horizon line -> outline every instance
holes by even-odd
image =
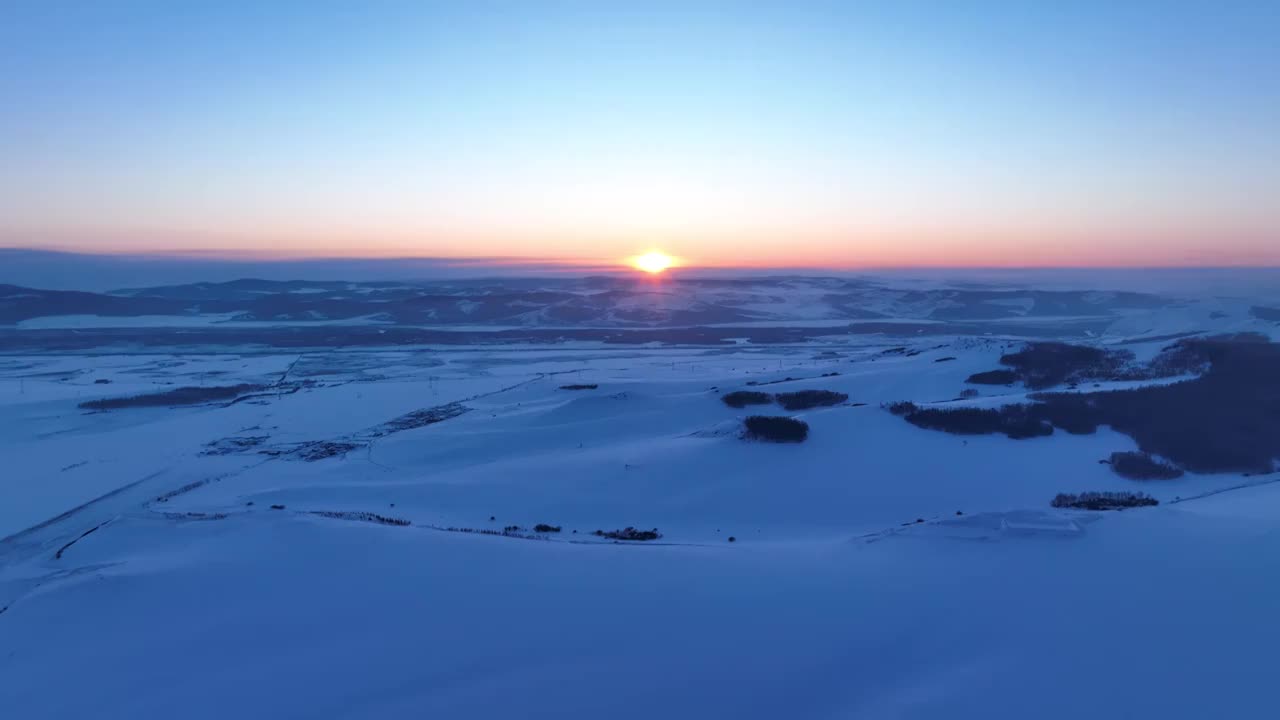
[[[277,253],[270,251],[229,251],[220,249],[87,251],[33,246],[0,245],[0,251],[93,259],[125,260],[188,261],[193,263],[264,264],[362,262],[385,263],[436,263],[452,269],[515,269],[510,266],[530,266],[545,271],[569,272],[590,270],[595,272],[629,274],[638,272],[624,258],[618,260],[497,255],[493,256],[403,255],[306,255]],[[858,264],[854,263],[793,265],[762,263],[719,264],[709,263],[682,263],[669,268],[665,273],[685,275],[699,271],[730,272],[734,271],[839,272],[981,271],[1126,270],[1280,270],[1280,263],[1263,263],[1241,261],[1228,263],[1175,262],[1144,264],[1111,263],[987,264],[982,263],[924,264]]]

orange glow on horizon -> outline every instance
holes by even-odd
[[[647,252],[629,259],[629,263],[636,269],[649,274],[659,274],[674,266],[676,263],[674,258],[662,252],[655,250],[651,250]]]
[[[0,223],[0,246],[87,253],[248,260],[367,259],[432,259],[456,266],[525,267],[587,272],[640,271],[655,277],[674,267],[693,272],[701,268],[872,270],[881,268],[1116,267],[1280,266],[1280,247],[1275,233],[1259,228],[1153,230],[1137,227],[1066,229],[1053,227],[919,228],[898,231],[867,227],[761,228],[719,232],[662,232],[687,252],[675,257],[645,244],[629,232],[556,232],[528,229],[523,232],[410,231],[265,227],[234,232],[184,226],[112,228],[92,231],[84,227],[7,229]],[[640,254],[627,254],[627,247],[645,249]]]

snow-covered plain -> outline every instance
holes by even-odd
[[[870,335],[776,346],[636,347],[579,344],[252,353],[224,347],[204,353],[0,356],[0,705],[6,717],[366,718],[401,713],[414,717],[1054,718],[1267,716],[1280,600],[1280,486],[1273,476],[1195,475],[1139,487],[1163,501],[1158,508],[1102,514],[1049,509],[1057,492],[1136,489],[1098,461],[1135,443],[1112,430],[1014,441],[1001,436],[962,437],[917,429],[878,407],[884,402],[1000,404],[1021,399],[1026,391],[984,386],[976,399],[956,400],[968,375],[993,368],[1019,342],[994,336],[893,339]],[[772,392],[817,388],[848,393],[849,403],[794,413],[812,425],[808,442],[790,446],[740,440],[740,419],[761,409],[732,410],[718,398],[750,382]],[[269,390],[242,402],[88,412],[79,402],[188,386],[262,384]],[[1183,329],[1185,313],[1128,321],[1107,343]],[[629,526],[661,529],[659,542],[615,544],[591,534]],[[1144,358],[1164,341],[1126,345]],[[401,422],[426,409],[437,423]],[[535,533],[538,522],[561,526],[560,533]]]

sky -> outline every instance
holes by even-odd
[[[7,0],[0,4],[0,247],[210,256],[495,258],[503,261],[608,264],[656,248],[695,266],[915,267],[1280,265],[1280,2],[900,1],[880,2],[378,2],[184,2]]]

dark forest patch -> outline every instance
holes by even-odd
[[[266,386],[254,384],[237,384],[239,385],[202,387],[190,386],[159,392],[122,397],[91,400],[80,403],[78,407],[91,410],[108,410],[139,407],[168,407],[234,399],[244,394],[261,390]]]
[[[1027,344],[1019,351],[1003,355],[999,362],[1005,368],[974,374],[965,382],[977,384],[1010,385],[1020,381],[1034,391],[1061,385],[1072,386],[1087,382],[1155,379],[1183,374],[1199,374],[1208,370],[1208,358],[1198,344],[1185,340],[1169,346],[1153,361],[1144,366],[1137,363],[1134,355],[1130,350],[1105,348],[1054,342],[1036,342]],[[1261,336],[1241,334],[1234,336],[1222,336],[1207,339],[1256,342]]]
[[[902,417],[918,411],[922,408],[910,401],[896,401],[882,404],[881,407],[894,415]]]
[[[1149,506],[1155,506],[1159,504],[1156,499],[1142,493],[1126,492],[1085,492],[1078,494],[1058,494],[1051,502],[1051,506],[1057,508],[1070,508],[1100,511]]]
[[[593,384],[573,384],[561,385],[559,389],[571,391],[594,390],[598,388],[598,384],[591,383]]]
[[[1020,377],[1016,372],[1009,370],[993,370],[974,374],[968,377],[965,382],[973,384],[1000,385],[1012,385],[1020,381]]]
[[[632,526],[619,530],[606,531],[600,530],[596,530],[593,534],[599,537],[624,541],[649,541],[659,539],[663,536],[656,527],[651,530],[638,530]]]
[[[1053,426],[1035,414],[1030,405],[1008,405],[999,409],[963,407],[955,408],[935,408],[917,409],[904,415],[906,420],[917,427],[964,435],[1003,434],[1013,439],[1022,439],[1047,436],[1053,434]]]
[[[795,443],[802,442],[807,438],[809,427],[805,422],[794,418],[782,416],[750,416],[744,420],[745,438],[775,442],[782,442]]]
[[[847,394],[826,390],[818,390],[812,389],[786,393],[780,393],[775,396],[776,401],[786,410],[793,411],[818,407],[838,405],[848,400]]]
[[[1014,371],[1028,388],[1041,389],[1068,383],[1119,378],[1134,361],[1134,354],[1127,350],[1115,350],[1053,342],[1040,342],[1027,344],[1022,350],[1002,356],[999,362]]]
[[[753,391],[735,391],[726,394],[721,397],[722,402],[727,405],[734,408],[742,408],[748,405],[755,405],[768,404],[773,402],[773,396],[768,393]]]
[[[1181,469],[1157,459],[1147,453],[1139,452],[1114,452],[1109,457],[1108,462],[1115,473],[1129,479],[1144,480],[1176,479],[1184,474]]]
[[[1254,334],[1183,340],[1168,347],[1146,368],[1137,371],[1155,374],[1196,367],[1206,368],[1203,375],[1184,381],[1126,389],[1080,393],[1039,393],[1031,396],[1032,404],[1005,406],[998,409],[958,408],[949,410],[923,409],[908,402],[885,407],[919,427],[961,434],[1005,433],[1011,437],[1031,437],[1058,429],[1077,434],[1091,434],[1104,424],[1134,439],[1143,453],[1162,456],[1181,469],[1196,472],[1271,472],[1280,456],[1280,346]]]

